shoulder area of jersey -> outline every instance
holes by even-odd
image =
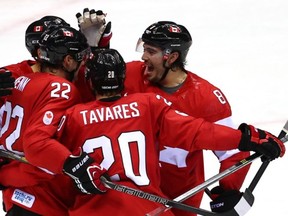
[[[128,94],[128,93],[124,95],[124,99],[126,96],[128,100],[129,97],[129,100],[135,100],[139,102],[144,102],[145,100],[146,99],[150,101],[153,100],[157,102],[158,101],[163,102],[168,105],[170,106],[172,103],[164,97],[156,93],[152,92],[147,92],[143,93],[134,93]],[[154,103],[153,101],[152,103]]]
[[[18,77],[15,81],[15,88],[17,88],[17,86],[22,85],[32,84],[32,86],[40,86],[44,87],[49,85],[53,86],[58,85],[54,83],[58,83],[59,85],[68,86],[72,89],[73,88],[77,89],[76,88],[73,83],[62,77],[57,76],[52,74],[39,72],[35,72],[37,73],[32,73],[28,74]]]
[[[43,79],[43,82],[57,82],[55,81],[62,83],[67,83],[73,85],[71,81],[68,80],[63,77],[55,75],[50,73],[41,72],[37,72],[32,74],[26,75],[32,79],[36,79],[39,80]]]

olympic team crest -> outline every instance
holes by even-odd
[[[49,111],[46,111],[43,117],[43,123],[46,125],[50,125],[54,117],[54,116],[53,112]]]

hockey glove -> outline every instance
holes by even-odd
[[[106,192],[107,190],[100,180],[100,176],[104,175],[104,177],[109,179],[108,175],[106,174],[106,170],[96,163],[94,161],[87,153],[84,152],[79,154],[79,156],[71,155],[70,156],[65,162],[63,168],[63,172],[68,175],[75,181],[76,185],[80,190],[82,192],[88,194],[102,194]]]
[[[12,89],[14,86],[15,78],[13,77],[11,72],[3,68],[1,69],[0,70],[0,96],[4,96],[11,95],[12,93]]]
[[[214,187],[211,191],[211,197],[213,201],[210,202],[210,207],[213,212],[224,212],[233,209],[236,204],[238,203],[241,198],[243,194],[237,190],[229,190],[225,191],[222,187],[218,186],[216,187]]]
[[[92,47],[109,48],[110,42],[111,36],[112,38],[111,26],[111,22],[106,23],[106,22],[105,18],[107,14],[104,14],[102,10],[95,11],[94,9],[90,10],[90,12],[88,8],[83,9],[83,16],[81,13],[77,13],[76,16],[78,21],[78,25],[80,29],[81,32],[86,36],[88,44]]]
[[[285,147],[282,141],[270,133],[266,131],[259,129],[257,129],[251,125],[248,125],[244,123],[242,123],[239,127],[238,129],[242,131],[242,137],[238,147],[240,151],[254,151],[258,153],[263,154],[264,157],[270,160],[272,160],[276,158],[281,157],[285,154]]]

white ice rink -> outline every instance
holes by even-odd
[[[140,54],[135,52],[136,42],[146,27],[154,22],[162,20],[170,20],[185,25],[189,30],[193,39],[193,44],[188,55],[188,63],[187,68],[221,88],[228,98],[232,107],[235,123],[246,122],[267,130],[277,135],[288,118],[288,106],[286,89],[288,80],[288,0],[153,0],[50,0],[46,1],[28,0],[0,0],[0,65],[3,66],[30,58],[29,54],[25,47],[24,36],[26,28],[32,21],[46,15],[54,15],[62,17],[77,29],[76,12],[82,12],[84,7],[100,9],[108,13],[107,19],[112,21],[113,36],[111,46],[121,52],[126,61],[140,58]],[[287,175],[288,155],[272,162],[254,191],[255,203],[246,216],[288,216],[287,199],[287,185],[288,179]],[[210,152],[205,152],[206,176],[207,178],[217,173],[218,162]],[[242,190],[248,185],[260,164],[260,160],[253,164]],[[202,207],[208,209],[209,198],[205,197]],[[0,216],[5,215],[1,211]]]

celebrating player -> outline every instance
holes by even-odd
[[[208,121],[232,127],[234,127],[231,117],[232,113],[231,108],[227,99],[222,91],[204,79],[193,73],[185,69],[186,58],[192,42],[192,38],[188,30],[182,25],[167,21],[155,22],[147,28],[145,30],[137,44],[138,50],[143,50],[142,61],[133,61],[127,63],[127,71],[123,94],[128,94],[140,92],[153,92],[158,94],[170,101],[172,107],[195,117],[201,117]],[[172,198],[176,197],[201,183],[205,180],[204,171],[204,162],[202,149],[191,153],[179,148],[165,148],[160,152],[161,170],[161,177],[166,180],[161,182],[161,187],[165,194]],[[248,166],[221,180],[219,185],[222,192],[239,191],[250,167]],[[229,151],[213,151],[221,163],[220,172],[249,156],[249,152],[240,152],[237,150]],[[88,9],[84,9],[83,16],[77,15],[80,30],[86,35],[90,42],[97,41],[98,30],[93,34],[91,29],[95,28],[92,17]],[[204,192],[200,192],[184,202],[187,204],[199,207]],[[239,199],[239,192],[230,197],[223,197],[223,203],[227,200],[234,199],[236,204]],[[183,216],[188,215],[192,216],[193,214],[179,210],[175,210],[175,214]],[[227,209],[232,208],[227,202]],[[84,33],[89,29],[89,34]],[[92,48],[94,43],[89,43]]]
[[[94,51],[86,63],[87,76],[96,95],[96,100],[85,104],[79,104],[67,110],[59,126],[58,132],[59,142],[67,147],[72,152],[78,152],[67,159],[64,165],[64,171],[75,179],[76,186],[86,193],[103,193],[104,189],[99,188],[99,176],[105,173],[109,175],[112,181],[117,181],[121,184],[160,196],[164,196],[160,188],[159,151],[169,148],[182,149],[190,153],[196,152],[203,149],[220,150],[226,150],[238,148],[243,151],[255,151],[263,153],[272,159],[283,156],[285,149],[283,143],[272,135],[258,128],[258,133],[253,126],[245,124],[240,125],[241,131],[207,122],[200,118],[195,118],[171,108],[170,103],[161,96],[153,93],[137,93],[121,97],[121,92],[124,86],[126,66],[121,56],[115,49],[100,49]],[[156,207],[160,204],[116,191],[109,190],[102,196],[77,196],[74,207],[70,211],[70,215],[108,215],[130,215],[143,215]],[[171,215],[171,211],[167,211],[165,215]]]
[[[64,175],[53,175],[62,172],[62,167],[59,167],[70,153],[64,146],[60,145],[46,144],[45,140],[49,139],[56,131],[60,119],[64,111],[69,107],[81,101],[79,93],[74,85],[70,82],[79,69],[83,64],[90,51],[86,38],[82,33],[68,26],[54,26],[45,31],[42,36],[37,61],[41,62],[41,72],[33,73],[29,70],[26,75],[24,70],[21,75],[16,79],[14,88],[11,95],[6,98],[3,120],[3,126],[1,132],[1,142],[5,149],[26,157],[31,165],[19,164],[19,162],[13,161],[6,165],[1,167],[1,184],[8,187],[4,193],[4,201],[9,215],[21,214],[38,215],[68,215],[68,206],[73,204],[74,199],[73,190],[74,186],[70,178]],[[41,180],[46,182],[40,185],[37,185]],[[47,182],[47,179],[53,179]],[[18,176],[16,180],[14,176]]]

